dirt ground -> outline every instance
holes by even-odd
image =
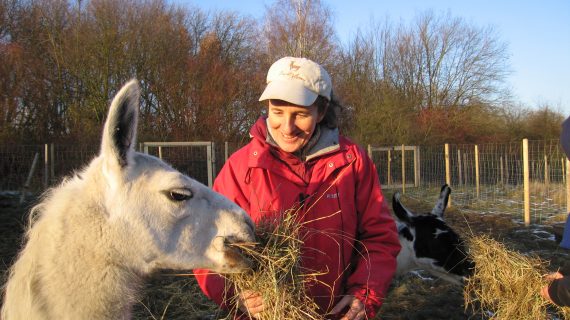
[[[424,273],[420,272],[394,280],[388,296],[377,319],[486,319],[483,315],[464,309],[462,288],[431,277]],[[450,207],[446,212],[446,220],[459,232],[465,235],[485,233],[506,244],[509,248],[525,253],[537,255],[550,263],[550,269],[554,270],[568,258],[569,250],[561,249],[554,238],[550,224],[525,226],[514,217],[509,215],[486,215],[482,213],[466,213]],[[140,302],[135,306],[134,319],[222,319],[225,313],[216,309],[199,290],[193,277],[184,277],[161,274],[152,277],[149,281]],[[17,195],[0,194],[0,285],[4,284],[6,277],[6,271],[13,261],[21,245],[21,236],[27,221],[27,214],[34,201],[27,201],[20,207]],[[420,211],[429,209],[427,205],[407,203],[407,207]],[[556,317],[545,315],[545,319]]]

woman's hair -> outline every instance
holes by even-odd
[[[330,101],[326,98],[322,96],[318,96],[314,104],[317,106],[319,114],[323,112],[326,109],[325,117],[321,120],[320,124],[325,125],[327,128],[332,129],[337,128],[339,124],[339,116],[343,107],[341,105],[334,95],[331,92],[331,99]]]

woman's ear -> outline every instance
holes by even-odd
[[[318,110],[318,119],[317,123],[320,123],[325,117],[327,113],[330,104],[331,103],[327,101],[326,105],[321,109],[322,108],[317,108],[322,110]]]

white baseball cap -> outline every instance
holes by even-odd
[[[302,106],[309,106],[313,104],[319,95],[331,100],[332,83],[330,76],[324,68],[318,64],[306,58],[284,57],[275,62],[269,69],[267,76],[267,85],[259,100],[278,99]]]

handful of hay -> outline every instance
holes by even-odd
[[[547,263],[536,257],[529,257],[508,249],[503,244],[492,239],[487,236],[473,236],[469,241],[470,254],[475,264],[474,274],[468,280],[464,290],[465,306],[478,304],[479,308],[484,311],[490,312],[490,319],[547,319],[547,307],[554,306],[540,295],[540,289],[549,283],[543,278],[548,272],[546,268]],[[567,319],[570,314],[566,308],[559,308],[559,312]]]
[[[305,284],[310,281],[314,281],[318,274],[307,270],[302,270],[300,263],[300,250],[303,243],[300,229],[302,225],[296,220],[295,209],[289,209],[278,219],[266,219],[259,222],[256,228],[256,237],[259,243],[246,245],[236,244],[242,251],[246,255],[252,259],[254,265],[251,271],[243,273],[226,275],[235,288],[236,295],[230,299],[234,307],[230,312],[231,316],[238,314],[237,302],[239,293],[248,290],[260,293],[264,301],[264,310],[257,319],[266,320],[283,320],[310,319],[317,320],[324,319],[318,312],[318,307],[315,303],[306,293]]]

